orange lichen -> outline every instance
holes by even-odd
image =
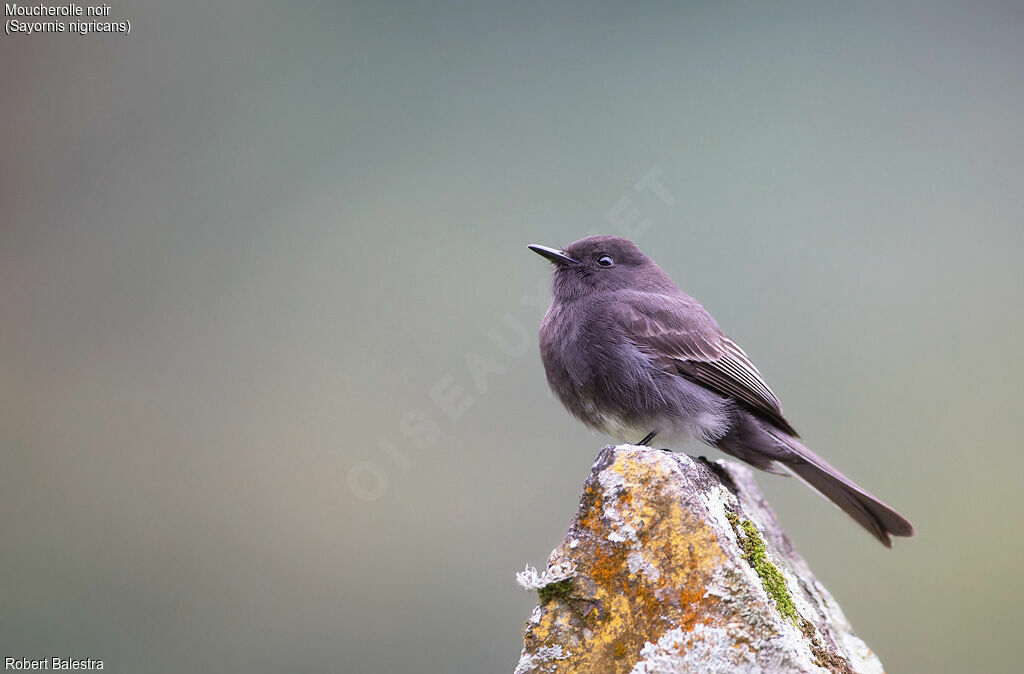
[[[549,610],[563,600],[557,599],[546,605],[537,623],[527,624],[526,643],[529,649],[574,643],[576,647],[565,647],[569,657],[549,662],[545,671],[560,672],[580,671],[629,672],[646,641],[655,641],[671,627],[693,628],[698,623],[721,625],[722,617],[717,609],[720,600],[707,592],[717,569],[724,563],[725,555],[709,524],[686,509],[682,500],[667,491],[670,475],[658,465],[634,460],[632,454],[623,452],[607,470],[622,475],[624,489],[602,490],[599,485],[588,483],[575,525],[555,554],[576,560],[577,570],[572,601],[558,607],[588,606],[586,613]],[[630,554],[643,562],[631,570]],[[584,623],[588,631],[586,640],[580,638]],[[578,541],[576,549],[569,549],[570,539]]]

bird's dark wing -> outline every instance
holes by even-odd
[[[617,318],[625,325],[628,333],[638,346],[668,368],[721,394],[734,398],[755,414],[764,417],[782,430],[796,437],[796,432],[784,418],[780,402],[742,349],[723,333],[709,313],[697,302],[687,296],[674,296],[630,291],[620,295],[616,308]]]

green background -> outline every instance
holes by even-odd
[[[550,272],[526,243],[560,246],[589,233],[622,231],[607,218],[625,200],[651,223],[637,240],[681,286],[702,301],[757,363],[809,445],[912,519],[920,534],[888,551],[795,480],[758,476],[796,545],[891,672],[1018,671],[1024,597],[1021,475],[1024,292],[1024,9],[1020,3],[442,3],[398,4],[124,3],[112,5],[111,20],[131,19],[131,35],[0,35],[0,461],[0,656],[100,658],[114,672],[499,672],[513,669],[534,597],[515,586],[514,572],[543,562],[573,515],[582,483],[604,439],[581,427],[548,395],[534,337],[544,309],[526,303]],[[474,398],[455,422],[430,397],[439,380]],[[487,335],[492,329],[514,338],[505,316],[530,332],[525,352],[503,353]],[[378,500],[359,500],[348,481],[359,461],[377,465],[356,487],[384,489]],[[499,369],[479,392],[466,362],[471,352]],[[673,204],[633,185],[655,167]]]

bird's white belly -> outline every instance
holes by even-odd
[[[642,426],[631,423],[618,416],[593,410],[593,418],[599,419],[599,430],[621,442],[632,444],[636,444],[648,434],[655,431],[658,435],[656,442],[677,447],[690,444],[695,440],[702,443],[713,446],[714,442],[727,432],[729,423],[727,415],[711,413],[702,414],[700,418],[685,420],[675,417],[658,421],[651,421]]]

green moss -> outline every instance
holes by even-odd
[[[760,578],[767,593],[774,601],[779,612],[782,616],[792,620],[794,624],[799,625],[799,615],[783,575],[776,566],[769,561],[764,541],[756,527],[749,519],[741,521],[736,514],[729,512],[727,516],[737,535],[743,554]]]
[[[569,594],[572,588],[572,578],[565,579],[549,584],[539,589],[538,593],[539,598],[543,603],[556,598],[566,598]]]
[[[856,674],[847,659],[835,652],[824,647],[814,626],[807,620],[801,617],[800,622],[801,631],[808,642],[811,652],[815,658],[814,663],[834,674]]]

